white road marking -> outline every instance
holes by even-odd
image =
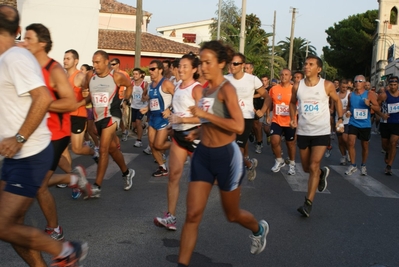
[[[121,172],[118,165],[115,163],[111,157],[109,157],[109,163],[105,174],[104,179],[107,180],[111,179],[117,172]],[[88,179],[94,179],[96,178],[97,168],[97,164],[95,163],[86,168],[86,175]],[[130,168],[136,169],[135,170],[137,175],[137,171],[138,165],[137,167],[133,166],[129,166],[129,163],[133,160],[138,156],[138,154],[128,153],[123,153],[126,165]]]
[[[361,176],[360,170],[351,175],[345,175],[346,166],[342,166],[336,165],[338,166],[332,166],[330,167],[339,173],[342,177],[364,193],[365,195],[373,197],[395,198],[399,198],[399,194],[386,186],[372,177],[370,176]]]
[[[289,175],[288,172],[288,167],[287,165],[280,170],[286,180],[293,191],[302,192],[307,192],[308,190],[308,180],[309,174],[304,172],[302,168],[302,164],[300,163],[296,163],[296,174],[294,175]],[[325,193],[330,194],[330,192],[327,188],[324,192],[320,192],[316,190],[317,193]],[[327,179],[327,187],[328,185],[328,177]]]

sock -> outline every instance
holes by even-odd
[[[353,167],[356,167],[356,164],[352,164]]]
[[[101,186],[96,183],[93,184],[98,187],[100,190],[101,188]]]
[[[57,227],[53,229],[55,232],[60,233],[60,226],[58,225]]]
[[[284,160],[280,157],[281,158],[276,158],[276,160],[280,163],[284,162]]]
[[[262,145],[262,141],[258,142],[257,141],[257,145]]]
[[[184,264],[178,263],[178,266],[176,267],[187,267],[189,266]]]
[[[294,165],[295,166],[296,165],[294,160],[290,160],[289,163],[290,165]]]
[[[361,163],[361,166],[367,166],[363,163]]]
[[[77,184],[78,179],[77,175],[71,174],[70,177],[70,181],[69,186],[73,186]]]
[[[136,140],[141,142],[141,139],[138,139]]]
[[[252,234],[255,236],[259,236],[263,234],[264,230],[263,225],[262,227],[259,223],[258,226],[259,224],[259,228],[258,232]]]
[[[69,255],[73,252],[73,248],[70,244],[70,242],[66,241],[67,242],[63,242],[63,247],[61,253],[55,258],[63,258]]]
[[[166,170],[166,166],[167,165],[163,164],[159,166],[161,167],[165,170]]]
[[[126,171],[122,173],[124,175],[122,176],[127,176],[129,173],[129,169],[126,170]]]

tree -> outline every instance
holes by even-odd
[[[372,10],[364,13],[350,16],[346,19],[334,24],[334,26],[327,29],[327,41],[331,47],[327,46],[323,47],[323,53],[327,62],[338,70],[338,75],[341,77],[353,77],[358,74],[362,74],[366,76],[370,76],[370,64],[372,60],[372,55],[373,37],[376,27],[375,19],[378,18],[378,10]]]
[[[293,41],[293,45],[292,66],[292,70],[302,70],[305,61],[306,56],[306,52],[307,50],[309,55],[310,54],[317,55],[315,51],[316,51],[316,48],[312,45],[307,40],[300,37],[298,38],[295,37]],[[289,61],[290,45],[290,38],[287,37],[285,42],[284,40],[278,42],[278,47],[277,54],[281,57],[287,62]]]

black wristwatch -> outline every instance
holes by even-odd
[[[342,120],[343,122],[343,117],[338,117],[338,120]]]
[[[26,139],[25,138],[25,137],[18,133],[15,135],[15,136],[18,143],[24,143],[28,140]]]

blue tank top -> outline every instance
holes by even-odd
[[[349,125],[352,125],[358,128],[371,128],[370,109],[371,108],[364,103],[364,99],[368,98],[368,91],[366,91],[360,95],[355,94],[357,93],[352,92],[350,96],[350,108],[351,116],[349,121]]]
[[[165,105],[164,100],[161,94],[161,86],[164,80],[164,78],[162,78],[156,86],[154,89],[152,86],[152,82],[149,86],[148,94],[149,96],[149,104],[151,115],[160,116],[162,116],[162,113],[165,109]]]
[[[386,92],[387,97],[386,101],[387,107],[387,111],[389,115],[388,120],[387,118],[387,123],[393,123],[398,124],[399,122],[399,97],[395,97],[390,94],[388,90]]]

